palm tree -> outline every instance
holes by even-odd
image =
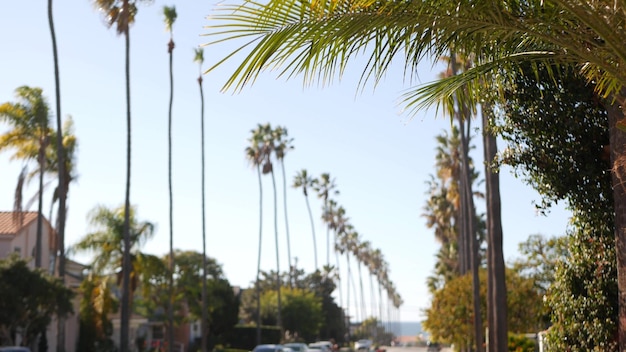
[[[170,39],[168,43],[169,65],[170,87],[170,94],[168,116],[168,173],[169,195],[169,285],[169,290],[170,294],[168,308],[168,348],[170,352],[173,352],[174,348],[173,315],[174,317],[173,297],[174,283],[173,274],[174,270],[173,227],[173,202],[172,179],[172,118],[173,96],[174,91],[173,84],[173,50],[175,46],[173,39],[173,25],[177,17],[175,6],[169,7],[164,5],[163,11],[166,28],[170,35]]]
[[[201,175],[202,221],[202,244],[203,266],[202,293],[201,341],[201,352],[207,352],[207,325],[208,321],[207,306],[207,282],[206,278],[207,274],[206,269],[207,265],[206,258],[206,226],[205,203],[205,151],[204,142],[205,138],[204,129],[204,101],[202,80],[202,65],[204,61],[203,50],[202,48],[195,48],[194,62],[197,62],[199,66],[199,72],[198,81],[200,93],[201,105]]]
[[[126,269],[123,264],[126,251],[124,237],[125,207],[120,207],[113,209],[100,205],[91,210],[87,217],[93,231],[87,234],[68,250],[72,253],[85,253],[94,254],[90,267],[91,271],[97,276],[118,275],[123,277],[122,271]],[[128,252],[132,253],[134,261],[141,254],[140,249],[154,234],[155,225],[147,221],[138,221],[135,216],[135,209],[131,207],[130,220],[130,238]],[[134,275],[134,266],[131,266],[129,277]]]
[[[49,144],[49,138],[52,131],[49,126],[49,108],[40,88],[32,88],[25,85],[16,89],[16,95],[18,102],[12,103],[8,102],[0,105],[0,119],[10,124],[13,128],[0,136],[0,150],[16,149],[13,159],[36,160],[39,166],[39,177],[38,210],[35,256],[35,265],[38,269],[42,265],[41,261],[42,251],[43,197],[46,150]]]
[[[275,241],[276,263],[277,268],[276,272],[277,308],[277,325],[279,326],[282,338],[283,334],[281,312],[282,308],[281,295],[281,287],[279,251],[278,224],[277,196],[275,176],[271,159],[271,155],[276,152],[276,136],[275,132],[271,127],[269,123],[263,125],[263,139],[266,152],[267,150],[266,159],[266,164],[272,180],[274,204],[274,221]]]
[[[490,115],[491,109],[487,106],[483,106],[482,112],[484,157],[485,165],[486,198],[487,218],[487,230],[489,247],[487,255],[488,277],[487,281],[488,295],[488,325],[497,328],[488,330],[488,341],[507,341],[507,326],[500,326],[496,324],[507,324],[506,318],[501,320],[499,314],[505,314],[501,311],[497,311],[494,307],[506,306],[507,292],[505,282],[505,265],[502,251],[497,249],[502,248],[503,234],[501,216],[501,206],[499,180],[499,173],[491,167],[491,161],[495,160],[497,152],[497,143],[495,135],[490,125]]]
[[[390,63],[398,54],[403,55],[407,74],[413,74],[418,62],[428,53],[437,59],[452,50],[474,54],[476,65],[461,75],[440,81],[409,93],[405,97],[409,110],[452,98],[454,92],[462,93],[463,99],[472,100],[480,95],[480,86],[500,83],[507,78],[502,69],[519,67],[520,62],[548,63],[555,62],[575,65],[588,80],[595,82],[599,97],[607,99],[613,170],[618,278],[620,295],[619,331],[620,349],[626,350],[626,230],[626,190],[621,184],[626,168],[626,134],[619,131],[626,129],[626,114],[619,106],[624,106],[626,78],[626,53],[623,46],[626,29],[622,24],[626,9],[625,3],[603,0],[590,2],[574,0],[478,1],[363,2],[348,0],[338,3],[273,0],[268,3],[247,2],[243,5],[221,6],[221,15],[211,17],[219,22],[212,27],[220,37],[212,43],[224,43],[224,38],[247,40],[243,47],[252,46],[252,50],[223,87],[240,89],[247,84],[251,84],[265,67],[283,64],[282,74],[289,76],[301,73],[307,82],[317,77],[327,81],[342,74],[350,59],[364,51],[371,53],[363,72],[363,82],[384,77]],[[500,253],[502,248],[493,248]],[[466,89],[468,83],[473,89]]]
[[[362,321],[367,320],[367,313],[366,308],[363,282],[362,269],[362,265],[368,266],[370,260],[369,256],[371,249],[371,243],[368,241],[362,241],[357,237],[355,245],[353,249],[353,254],[357,260],[357,266],[359,278],[360,293],[361,299],[361,307],[360,305]]]
[[[257,314],[256,313],[257,323],[257,332],[256,336],[257,340],[257,344],[261,344],[261,325],[260,302],[260,298],[261,294],[260,289],[260,283],[262,244],[263,197],[262,186],[262,174],[265,174],[269,167],[267,167],[267,152],[263,138],[263,126],[259,124],[256,129],[251,131],[252,135],[248,140],[250,144],[245,150],[246,157],[251,165],[256,168],[257,172],[259,188],[259,235],[258,248],[257,271],[255,284],[256,288]]]
[[[480,297],[479,278],[478,274],[480,262],[478,255],[477,227],[475,223],[476,218],[473,198],[474,194],[472,190],[472,168],[469,154],[470,144],[470,136],[471,112],[472,108],[469,103],[459,98],[458,92],[453,96],[457,104],[453,106],[448,106],[448,111],[450,112],[453,119],[458,121],[461,140],[461,173],[460,184],[461,214],[460,218],[461,222],[461,236],[465,242],[466,248],[469,254],[467,257],[470,261],[468,267],[471,271],[472,276],[473,304],[475,312],[480,312]],[[482,314],[478,313],[473,315],[474,321],[474,340],[476,344],[476,351],[481,352],[483,344]],[[454,76],[459,74],[458,62],[456,53],[452,52],[450,56],[450,63],[451,75]],[[507,328],[505,326],[497,328]]]
[[[129,240],[130,248],[125,248],[124,231],[125,216],[126,212],[124,206],[113,209],[100,205],[91,210],[88,216],[88,222],[93,230],[68,249],[68,253],[87,253],[92,254],[92,261],[89,266],[91,275],[101,278],[112,276],[116,276],[118,287],[124,284],[124,277],[128,277],[130,291],[128,296],[122,295],[122,299],[128,297],[128,306],[131,307],[133,294],[137,287],[139,281],[140,265],[143,254],[140,250],[146,242],[153,237],[155,225],[147,221],[138,221],[135,215],[135,209],[131,207],[129,216],[130,222]],[[131,266],[124,266],[124,257],[126,252],[132,253],[130,257]],[[124,273],[128,268],[129,272]]]
[[[129,302],[129,275],[131,264],[130,251],[130,207],[131,159],[131,108],[130,85],[130,25],[134,22],[137,11],[137,3],[141,1],[150,1],[148,0],[94,0],[95,6],[104,13],[107,23],[109,27],[116,25],[116,31],[118,35],[124,35],[125,41],[125,66],[126,112],[127,138],[126,149],[126,177],[125,198],[124,249],[125,249],[123,265],[126,270],[123,270],[122,300],[121,309],[120,344],[121,352],[126,352],[129,348],[130,344],[129,337],[129,321],[130,317]]]
[[[292,277],[292,273],[295,268],[291,264],[290,235],[289,231],[287,197],[287,182],[284,162],[284,158],[288,151],[294,149],[292,143],[294,138],[288,138],[287,128],[279,126],[273,131],[273,137],[276,141],[276,146],[274,151],[275,155],[281,166],[283,181],[283,191],[285,226],[287,242],[288,261],[289,269],[288,271],[289,275],[289,284],[291,288],[293,286]]]
[[[295,175],[292,187],[297,188],[302,188],[303,193],[305,197],[308,212],[311,225],[312,233],[314,256],[314,262],[316,271],[320,269],[318,267],[317,242],[315,232],[315,228],[309,200],[308,195],[308,189],[315,186],[315,182],[307,173],[307,169],[303,169]]]
[[[323,199],[324,214],[323,218],[327,217],[328,215],[332,213],[332,209],[329,204],[330,196],[339,194],[339,192],[336,188],[335,180],[331,178],[329,173],[322,173],[320,178],[315,180],[313,187],[317,193],[319,198]],[[329,266],[330,262],[330,223],[331,222],[327,221],[328,226],[327,227],[327,261],[326,265]]]
[[[67,190],[65,176],[66,178],[65,165],[65,157],[64,153],[62,123],[61,118],[60,79],[56,35],[53,17],[53,0],[48,0],[48,19],[51,37],[53,56],[53,61],[55,81],[56,124],[57,153],[59,160],[58,185],[58,190],[59,208],[57,226],[56,230],[57,238],[55,258],[58,258],[58,276],[64,283],[65,271],[65,220]],[[65,321],[64,317],[59,317],[58,321],[57,336],[57,351],[65,351]]]
[[[76,172],[78,142],[74,127],[74,122],[71,116],[68,116],[62,126],[62,131],[61,136],[62,142],[62,155],[59,156],[57,148],[48,148],[45,161],[46,171],[50,174],[57,175],[62,172],[65,174],[62,177],[64,184],[56,186],[53,192],[53,196],[50,211],[50,219],[52,219],[52,213],[54,204],[58,201],[60,206],[62,196],[66,199],[69,195],[69,188],[70,184],[77,180],[78,176]],[[56,228],[60,226],[61,221],[65,219],[67,212],[67,206],[65,206],[62,212],[59,207],[56,218]],[[54,131],[50,137],[50,145],[54,145],[58,144],[58,132]],[[62,247],[56,249],[60,252]],[[59,259],[59,270],[61,264]]]

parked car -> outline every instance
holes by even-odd
[[[0,347],[0,352],[31,352],[31,350],[30,349],[26,347],[17,346],[14,346],[10,347]]]
[[[292,352],[294,351],[290,348],[283,345],[275,344],[261,344],[263,345],[258,345],[254,348],[252,352]]]
[[[354,346],[355,350],[359,351],[360,350],[370,350],[372,346],[373,342],[371,340],[365,339],[361,339],[356,342]]]
[[[303,343],[287,343],[283,345],[293,350],[295,352],[308,352],[309,348],[308,348],[307,344]]]
[[[324,352],[331,352],[332,350],[332,343],[331,343],[327,341],[321,341],[323,342],[319,342],[311,343],[308,345],[309,349],[318,350]]]

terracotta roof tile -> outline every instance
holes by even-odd
[[[19,225],[14,222],[14,212],[0,211],[0,235],[10,235],[14,234],[18,231]],[[32,212],[23,212],[23,217],[24,215],[22,226],[24,226],[37,219],[37,212]]]

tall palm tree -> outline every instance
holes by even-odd
[[[497,144],[496,137],[490,124],[491,111],[490,106],[483,106],[482,110],[483,138],[485,170],[487,221],[488,247],[487,259],[488,273],[487,285],[488,291],[488,325],[495,328],[488,331],[488,341],[497,341],[494,345],[499,346],[508,339],[506,326],[496,324],[507,324],[507,320],[500,317],[503,312],[493,308],[506,305],[507,294],[505,278],[505,265],[502,251],[497,249],[502,248],[503,234],[501,216],[501,206],[499,180],[499,173],[491,167],[491,162],[495,159],[497,152]],[[491,352],[495,350],[490,348]]]
[[[367,266],[369,263],[369,254],[371,250],[371,245],[369,241],[362,241],[357,237],[355,245],[353,249],[353,254],[357,260],[357,266],[359,278],[360,294],[361,303],[360,307],[362,320],[363,321],[367,319],[367,315],[365,299],[364,290],[362,270],[363,265]]]
[[[203,259],[202,300],[201,335],[201,352],[207,352],[207,325],[208,321],[207,304],[207,278],[206,244],[206,225],[205,202],[205,143],[204,110],[204,98],[202,80],[202,66],[204,61],[203,48],[195,48],[194,62],[197,62],[199,66],[199,75],[197,80],[199,85],[201,104],[201,188],[202,207],[201,209],[202,215],[202,251]]]
[[[41,267],[42,248],[43,200],[44,179],[46,155],[46,149],[49,144],[49,138],[51,134],[49,109],[41,88],[32,88],[25,85],[16,89],[16,97],[18,101],[14,103],[8,102],[0,105],[0,120],[8,123],[12,128],[0,136],[0,150],[16,149],[13,159],[36,159],[39,166],[39,179],[38,210],[35,255],[35,264],[37,268]]]
[[[267,151],[266,156],[266,165],[272,180],[274,205],[274,223],[275,241],[276,263],[277,271],[276,269],[277,311],[277,324],[279,327],[281,333],[281,337],[283,336],[283,332],[281,312],[282,311],[281,292],[280,262],[279,249],[278,224],[277,196],[275,176],[271,157],[276,151],[276,134],[269,123],[263,125],[263,135],[264,149]]]
[[[126,352],[129,348],[130,344],[129,337],[129,322],[130,318],[129,295],[129,276],[131,264],[130,251],[130,211],[131,157],[131,106],[130,83],[130,25],[134,22],[137,12],[137,3],[142,1],[147,2],[151,0],[94,0],[95,5],[104,15],[107,21],[109,27],[116,25],[116,34],[124,36],[125,42],[125,79],[126,101],[126,124],[127,128],[126,153],[126,178],[125,195],[124,248],[125,249],[123,265],[126,270],[123,270],[122,287],[121,321],[120,332],[120,346],[121,352]]]
[[[369,2],[346,0],[338,3],[274,0],[267,3],[247,2],[243,5],[220,6],[214,33],[221,37],[213,43],[224,43],[224,38],[245,40],[252,49],[223,88],[241,89],[245,84],[251,84],[264,68],[281,64],[286,68],[280,72],[288,76],[301,73],[307,81],[317,78],[328,80],[342,74],[350,59],[364,51],[372,53],[363,71],[363,81],[382,78],[397,54],[403,55],[407,74],[413,74],[418,63],[427,53],[438,58],[445,55],[452,49],[475,55],[477,64],[461,75],[412,91],[405,96],[408,111],[452,97],[454,92],[461,91],[464,99],[477,100],[481,85],[499,84],[506,76],[503,69],[519,67],[520,62],[548,63],[555,62],[576,65],[589,80],[595,82],[599,97],[607,98],[613,172],[619,294],[620,349],[626,350],[626,213],[626,189],[621,186],[626,168],[626,134],[619,130],[626,130],[626,113],[621,107],[626,96],[626,70],[626,53],[623,45],[626,29],[622,24],[626,11],[625,3],[606,0],[591,1],[563,0],[499,1],[465,1]],[[469,83],[474,89],[464,90]]]
[[[295,269],[291,263],[291,255],[290,238],[288,218],[287,193],[287,182],[284,162],[284,158],[288,151],[295,149],[292,144],[294,138],[288,138],[288,133],[286,128],[279,126],[273,130],[273,137],[276,141],[276,145],[274,153],[281,166],[283,181],[283,197],[285,224],[287,243],[288,260],[289,270],[288,269],[289,277],[289,283],[290,287],[293,286],[292,277],[292,273]]]
[[[53,6],[53,0],[48,0],[48,19],[51,37],[55,83],[56,126],[56,132],[57,141],[56,145],[59,161],[58,184],[58,194],[59,204],[58,219],[56,228],[57,238],[55,258],[58,258],[58,276],[64,283],[65,273],[65,220],[67,190],[65,176],[65,157],[63,152],[64,148],[62,139],[63,135],[61,117],[60,80],[56,34],[54,25]],[[57,331],[57,351],[65,351],[65,317],[59,317]]]
[[[61,137],[62,141],[62,155],[58,155],[58,148],[48,148],[45,163],[47,173],[58,176],[59,173],[65,173],[62,177],[64,184],[56,186],[53,192],[50,211],[50,220],[52,221],[52,213],[57,200],[60,206],[62,197],[66,199],[69,195],[69,186],[77,180],[78,176],[76,172],[78,141],[74,128],[74,123],[72,117],[68,116],[63,124]],[[63,244],[57,242],[57,246],[56,251],[58,255],[55,259],[54,266],[61,270],[61,262],[64,255]],[[57,229],[61,222],[66,220],[67,208],[66,204],[63,209],[59,208],[56,217],[55,222]],[[58,145],[58,132],[56,131],[50,135],[50,145]]]
[[[470,147],[470,132],[471,114],[472,106],[467,102],[459,98],[459,93],[455,93],[454,98],[458,104],[447,107],[453,119],[458,121],[460,137],[461,137],[461,176],[460,180],[461,218],[461,235],[465,242],[469,255],[470,262],[468,267],[471,271],[472,277],[473,302],[474,312],[480,312],[481,306],[480,301],[479,274],[478,274],[480,262],[478,255],[477,227],[475,223],[476,218],[473,198],[474,194],[472,190],[472,178],[469,153]],[[482,314],[478,313],[473,315],[474,331],[474,340],[476,344],[476,351],[482,352],[483,343]],[[452,52],[450,56],[450,67],[452,76],[460,74],[458,66],[457,54]]]
[[[322,173],[320,178],[316,179],[313,187],[317,193],[319,198],[323,199],[324,214],[331,214],[332,212],[329,201],[331,195],[338,195],[339,191],[336,188],[335,180],[331,178],[329,173]],[[327,246],[326,257],[327,261],[326,265],[329,266],[330,264],[330,247],[331,249],[330,240],[330,222],[327,221]]]
[[[169,7],[164,5],[163,10],[165,26],[170,35],[170,39],[168,43],[169,65],[170,89],[170,94],[168,116],[168,173],[169,195],[169,293],[168,316],[168,351],[174,352],[174,333],[173,329],[174,303],[174,283],[173,274],[174,270],[173,227],[173,207],[172,174],[172,115],[174,88],[173,85],[173,50],[175,46],[173,39],[173,26],[177,16],[175,6]]]
[[[247,140],[250,144],[245,150],[246,157],[251,165],[257,170],[259,189],[259,231],[258,250],[257,269],[255,285],[257,306],[256,319],[256,325],[257,329],[256,334],[257,344],[261,344],[261,325],[260,302],[260,298],[261,294],[260,289],[260,283],[262,244],[263,214],[263,208],[262,175],[269,171],[268,167],[266,167],[267,161],[267,151],[264,143],[263,126],[259,124],[256,129],[251,131],[251,137]]]
[[[297,188],[302,188],[303,194],[304,194],[308,212],[311,225],[313,243],[314,257],[314,262],[316,271],[319,270],[318,263],[317,246],[317,242],[315,234],[315,227],[308,196],[308,189],[314,187],[315,181],[308,174],[306,169],[303,169],[295,175],[292,187]]]

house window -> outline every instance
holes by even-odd
[[[17,253],[21,255],[21,247],[16,246],[15,248],[14,246],[14,252]]]

